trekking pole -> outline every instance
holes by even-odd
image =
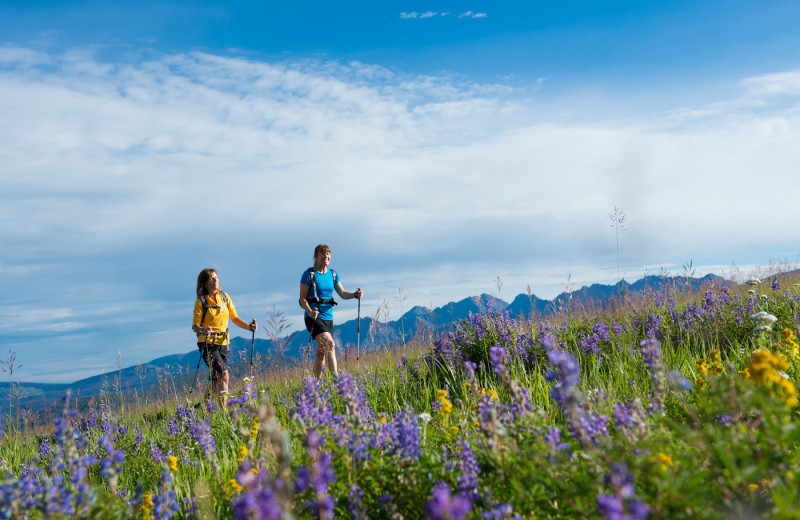
[[[202,362],[203,356],[202,351],[198,360],[198,361],[192,384],[189,393],[189,395],[191,395],[194,389],[197,378],[197,376],[201,362]]]
[[[255,330],[252,330],[251,346],[250,359],[250,375],[252,381],[253,375],[253,360],[254,342]],[[255,323],[255,318],[251,323],[251,325]]]
[[[359,361],[360,357],[360,323],[361,317],[360,310],[361,298],[358,298],[358,308],[357,331],[357,361]],[[356,292],[360,291],[359,287]]]
[[[205,337],[203,344],[203,349],[201,350],[193,380],[192,386],[191,387],[189,393],[191,395],[194,389],[197,378],[198,370],[199,372],[199,367],[204,357],[208,347],[208,337]]]

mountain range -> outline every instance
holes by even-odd
[[[371,317],[362,317],[358,332],[358,320],[351,320],[337,325],[334,334],[341,357],[358,346],[364,351],[396,345],[414,338],[440,334],[471,313],[485,312],[489,307],[508,312],[513,317],[548,316],[567,308],[574,312],[598,310],[620,305],[623,298],[629,299],[646,294],[650,291],[661,291],[667,283],[683,287],[687,282],[694,291],[709,283],[721,283],[725,279],[712,274],[699,278],[647,276],[631,284],[624,280],[614,285],[595,284],[563,292],[552,300],[541,299],[532,294],[519,294],[509,303],[496,296],[484,294],[449,303],[434,309],[418,306],[412,308],[395,321],[380,322]],[[199,353],[196,348],[185,353],[160,357],[145,363],[98,375],[67,384],[21,383],[12,386],[9,382],[0,384],[0,402],[10,402],[35,410],[53,407],[68,389],[82,400],[106,393],[114,394],[118,391],[137,394],[141,397],[155,391],[170,392],[191,384],[193,373],[197,372],[200,387],[209,374],[202,362],[198,371]],[[300,363],[309,338],[308,333],[303,329],[277,339],[277,341],[255,338],[254,357],[261,366],[290,365]],[[246,375],[249,362],[251,338],[233,337],[231,341],[231,377],[238,377]]]

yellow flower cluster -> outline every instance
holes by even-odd
[[[172,471],[177,471],[178,467],[177,466],[178,458],[174,456],[171,456],[167,457],[167,464],[168,468]]]
[[[697,381],[699,388],[705,388],[706,384],[705,376],[707,376],[709,367],[708,362],[704,359],[699,359],[697,362],[697,370],[698,374]]]
[[[479,390],[478,397],[479,399],[483,397],[485,395],[489,395],[489,396],[491,400],[497,400],[497,394],[496,390],[492,389],[488,390],[482,387]]]
[[[758,350],[751,353],[750,361],[747,368],[740,372],[744,378],[779,395],[781,400],[791,407],[795,407],[799,404],[795,387],[783,371],[789,367],[789,362],[782,354],[774,354],[765,350]]]
[[[441,389],[437,391],[437,401],[441,404],[440,413],[443,415],[449,415],[452,411],[453,405],[449,400],[447,390]]]
[[[711,364],[709,368],[710,371],[713,376],[717,376],[725,373],[725,368],[721,360],[721,355],[720,350],[715,349],[710,352],[710,356]]]
[[[142,520],[151,520],[154,518],[152,513],[154,508],[153,495],[149,493],[149,494],[144,495],[141,507]]]
[[[800,346],[793,331],[785,327],[781,332],[782,340],[780,347],[781,352],[785,357],[791,361],[796,361],[800,360]]]
[[[660,452],[656,456],[656,458],[661,465],[661,470],[665,473],[670,467],[671,469],[674,465],[673,461],[670,456]]]
[[[241,492],[243,488],[235,479],[231,478],[225,485],[225,489],[228,496],[232,496]]]
[[[259,430],[260,424],[258,416],[254,416],[250,427],[249,433],[252,440],[255,440]]]
[[[248,451],[246,446],[242,445],[240,445],[238,449],[237,458],[237,463],[241,464],[243,462],[244,458],[248,456]]]

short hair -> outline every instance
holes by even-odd
[[[316,258],[318,254],[323,253],[329,253],[331,252],[331,248],[327,245],[323,244],[320,244],[315,247],[314,252],[314,258]]]
[[[197,280],[197,286],[196,293],[198,298],[208,294],[207,287],[208,282],[213,274],[217,273],[216,269],[210,268],[204,268],[199,274]]]

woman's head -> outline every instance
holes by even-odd
[[[209,284],[216,280],[218,283],[217,271],[212,268],[207,268],[202,270],[198,276],[196,293],[198,298],[209,294]]]
[[[331,253],[331,249],[328,245],[322,244],[320,244],[315,247],[314,252],[314,259],[316,260],[319,254],[322,253]]]

